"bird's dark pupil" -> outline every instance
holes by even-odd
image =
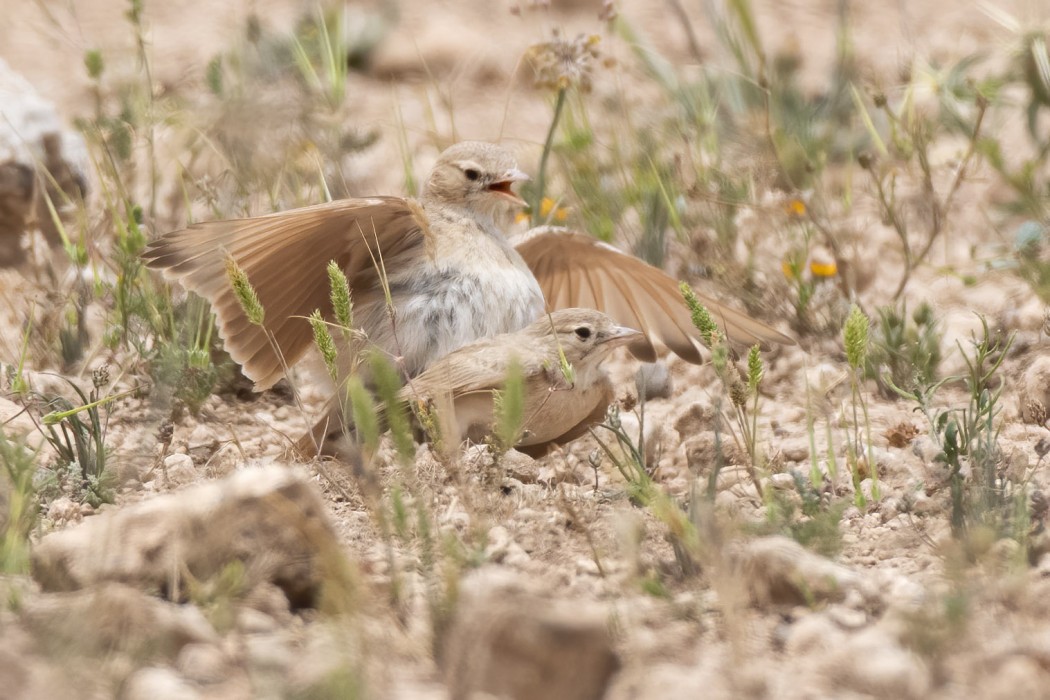
[[[589,338],[591,334],[591,330],[586,327],[580,327],[575,330],[576,335],[581,339],[585,339]]]
[[[480,172],[475,169],[466,169],[464,172],[465,176],[470,180],[473,181],[477,180],[480,176]]]

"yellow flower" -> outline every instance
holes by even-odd
[[[810,264],[810,272],[816,277],[820,277],[827,278],[836,276],[837,272],[837,266],[834,261],[824,262],[812,261]]]
[[[540,218],[559,223],[563,223],[568,219],[569,209],[566,207],[557,206],[556,201],[550,198],[544,197],[540,204]],[[531,219],[530,214],[526,211],[521,211],[515,215],[515,223],[526,223]]]
[[[787,260],[782,260],[782,271],[785,277],[789,280],[795,279],[795,265]]]
[[[785,208],[788,214],[798,217],[801,217],[805,215],[807,210],[804,202],[799,199],[793,199],[788,202]]]
[[[565,221],[568,216],[568,209],[563,207],[557,206],[553,199],[544,197],[541,202],[540,211],[541,218],[553,220],[560,223]]]

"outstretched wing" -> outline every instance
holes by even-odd
[[[209,300],[216,314],[218,328],[226,349],[260,391],[270,387],[284,375],[284,368],[297,362],[312,344],[312,331],[306,318],[317,308],[331,319],[330,291],[326,267],[333,259],[344,269],[355,295],[376,289],[380,285],[376,262],[381,258],[386,269],[398,266],[427,252],[427,226],[422,210],[416,202],[390,196],[361,199],[348,199],[251,218],[201,223],[165,235],[150,244],[142,255],[150,267],[163,270],[166,277]],[[250,323],[232,289],[226,273],[226,257],[231,257],[244,271],[256,291],[265,312],[264,329]]]
[[[700,340],[675,280],[667,274],[637,258],[584,234],[554,229],[533,234],[515,247],[536,277],[544,294],[549,311],[563,308],[588,307],[603,311],[620,324],[641,330],[646,337],[628,346],[635,356],[646,361],[655,361],[658,346],[664,346],[688,362],[702,363]],[[746,344],[794,344],[794,340],[761,322],[698,292],[697,298],[704,304],[732,342]]]

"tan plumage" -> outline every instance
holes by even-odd
[[[505,238],[498,222],[521,200],[509,190],[512,183],[525,178],[507,152],[491,143],[463,142],[444,151],[429,177],[420,201],[387,196],[344,200],[252,218],[202,223],[163,236],[149,245],[143,256],[151,267],[163,269],[167,277],[210,300],[227,350],[259,390],[269,388],[312,347],[312,333],[306,318],[317,308],[332,322],[326,266],[333,259],[343,268],[351,285],[356,322],[373,344],[397,359],[408,376],[414,376],[433,360],[477,338],[519,329],[543,313],[542,293],[527,267]],[[284,359],[279,358],[265,332],[249,322],[230,286],[225,272],[227,255],[238,263],[256,290],[266,314],[265,326]],[[385,275],[393,304],[393,323],[381,282]]]
[[[530,233],[516,248],[535,275],[544,294],[548,310],[573,307],[595,308],[605,312],[618,323],[639,329],[645,336],[629,345],[632,354],[645,361],[655,361],[658,348],[663,346],[689,362],[702,363],[699,337],[681,295],[678,282],[661,270],[590,236],[552,227]],[[791,338],[762,323],[703,294],[697,293],[698,299],[704,304],[731,342],[744,345],[795,344]]]
[[[226,349],[260,391],[272,386],[285,372],[263,330],[249,322],[228,281],[225,268],[227,254],[238,262],[255,288],[266,315],[266,328],[271,332],[287,366],[294,365],[313,346],[312,331],[303,318],[318,308],[330,319],[332,314],[328,276],[324,273],[328,261],[335,260],[347,274],[357,304],[370,305],[383,296],[373,257],[396,269],[424,255],[428,237],[425,217],[418,203],[393,197],[345,200],[253,218],[203,223],[167,235],[150,246],[145,256],[151,266],[165,269],[166,275],[211,302]]]
[[[606,312],[618,324],[642,330],[629,347],[641,359],[652,360],[663,346],[691,362],[700,363],[699,339],[674,280],[658,269],[581,234],[545,230],[514,248],[506,239],[503,223],[513,208],[525,204],[510,188],[524,178],[510,154],[494,144],[464,141],[442,152],[418,201],[396,197],[350,199],[251,218],[203,223],[167,234],[150,244],[143,256],[147,263],[207,299],[213,305],[226,349],[260,391],[272,386],[292,366],[311,354],[312,334],[306,318],[316,309],[333,321],[326,267],[333,259],[343,268],[351,284],[356,323],[374,345],[396,360],[407,378],[415,377],[438,359],[472,341],[525,328],[547,309],[590,307]],[[710,299],[702,298],[732,340],[744,343],[794,342],[771,328]],[[228,256],[246,272],[266,312],[265,331],[249,323],[231,288],[225,272]],[[394,309],[388,309],[382,281],[386,280]],[[324,432],[325,418],[310,435]]]
[[[640,332],[616,324],[606,315],[591,309],[561,309],[541,318],[521,331],[479,340],[447,355],[434,363],[402,389],[401,398],[407,401],[424,401],[447,413],[441,417],[443,427],[461,439],[480,441],[494,429],[494,393],[503,389],[512,366],[517,363],[524,381],[523,434],[515,448],[536,456],[577,437],[603,418],[614,393],[611,382],[599,365],[616,348],[639,339]],[[571,383],[562,370],[559,349],[573,368]]]

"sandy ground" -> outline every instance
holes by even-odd
[[[416,466],[426,507],[442,535],[465,544],[472,561],[456,563],[476,588],[509,580],[550,606],[565,600],[609,618],[621,666],[605,697],[934,698],[1050,697],[1050,638],[1047,634],[1046,563],[1019,569],[1013,540],[993,541],[962,570],[950,534],[948,489],[924,420],[909,403],[882,398],[872,385],[865,387],[883,499],[853,506],[848,476],[831,479],[831,494],[842,507],[840,548],[831,557],[853,576],[838,594],[794,601],[755,593],[756,581],[776,574],[726,563],[769,513],[741,466],[728,468],[719,478],[717,503],[726,545],[713,568],[685,576],[667,536],[667,524],[623,496],[623,481],[608,463],[593,471],[587,460],[596,445],[589,438],[537,463],[494,467],[475,449],[449,469],[422,450]],[[405,155],[418,175],[426,172],[442,145],[460,139],[498,140],[515,150],[524,169],[534,172],[550,118],[550,96],[534,89],[520,63],[524,50],[557,27],[566,35],[602,32],[599,1],[554,2],[550,11],[460,0],[402,3],[367,72],[350,72],[342,117],[377,140],[339,165],[345,194],[403,193]],[[1001,445],[1005,464],[1032,490],[1046,489],[1048,478],[1036,445],[1050,436],[1045,426],[1023,422],[1019,413],[1031,380],[1025,373],[1047,352],[1043,305],[1017,277],[982,264],[1013,235],[993,206],[1002,194],[981,169],[961,187],[949,230],[904,291],[910,308],[929,300],[940,321],[944,377],[966,369],[959,347],[980,327],[975,311],[1018,338],[1002,369]],[[345,465],[296,465],[323,491],[340,543],[360,572],[376,608],[362,615],[364,674],[378,697],[449,697],[427,604],[433,578],[417,539],[394,540],[394,554]],[[177,476],[156,473],[158,416],[144,399],[129,399],[113,409],[108,434],[122,507],[276,458],[305,420],[286,395],[209,397],[200,418],[181,417],[168,452],[193,458]],[[0,56],[30,81],[71,122],[94,111],[94,91],[83,67],[84,51],[100,49],[115,82],[140,75],[134,37],[123,18],[124,2],[0,0]],[[998,15],[973,2],[853,3],[850,12],[861,76],[891,92],[912,62],[943,63],[977,51],[989,52],[991,68],[1007,61],[1011,32],[991,16],[1014,16],[1024,27],[1048,19],[1040,2],[997,3]],[[851,404],[840,335],[827,333],[799,336],[799,345],[770,352],[759,421],[760,440],[776,475],[809,474],[812,450],[827,469],[828,435],[845,429]],[[193,103],[209,60],[242,39],[249,15],[269,33],[290,29],[308,6],[284,0],[146,3],[145,15],[153,81],[159,91]],[[655,480],[674,499],[686,500],[712,447],[713,417],[723,391],[713,371],[669,358],[670,394],[646,404],[645,423]],[[836,1],[755,2],[759,28],[770,53],[798,54],[805,88],[819,93],[835,54]],[[899,241],[868,198],[838,224],[852,234],[852,259],[870,279],[858,299],[869,310],[889,302],[900,275]],[[634,1],[619,3],[619,11],[677,67],[695,70],[698,58],[671,3]],[[600,46],[618,67],[598,75],[592,100],[628,93],[644,109],[648,89],[626,43],[608,35]],[[292,697],[259,674],[259,655],[229,653],[224,664],[249,670],[238,686],[193,681],[189,697]],[[16,354],[23,316],[32,299],[46,299],[20,272],[2,271],[0,297],[9,301],[0,351]],[[289,673],[315,651],[315,620],[274,616],[283,641],[273,666]],[[155,133],[163,203],[178,199],[174,173],[184,162],[184,143],[165,141],[175,128]],[[684,3],[704,62],[728,67],[699,3]],[[1019,118],[992,124],[1010,158],[1019,158],[1028,145]],[[85,695],[104,697],[116,686],[129,698],[132,667],[108,671]],[[610,364],[623,393],[633,392],[637,362],[623,357]],[[156,216],[158,230],[184,223],[185,207],[163,206]],[[766,307],[764,319],[791,333],[789,303]],[[43,532],[71,526],[83,514],[46,511]],[[938,394],[938,406],[962,407],[968,397],[956,382]],[[892,447],[889,435],[903,424],[919,429],[915,442]],[[941,164],[959,158],[960,145],[949,140],[932,151]],[[401,575],[406,594],[397,605],[385,601],[391,580]],[[387,487],[399,478],[392,456],[377,469]],[[764,222],[745,218],[740,228],[757,240]],[[711,282],[704,290],[733,301],[734,292]],[[29,643],[18,646],[29,660],[47,655]],[[317,409],[321,398],[303,386],[308,411]],[[190,204],[194,217],[208,216],[208,206],[201,199]],[[376,1],[353,6],[380,14],[390,7]],[[266,132],[251,124],[249,132],[265,151]],[[779,272],[779,259],[759,261],[769,275]],[[627,225],[620,242],[630,246],[639,233]],[[624,425],[638,434],[638,418],[624,414]],[[265,198],[255,198],[246,208],[265,211]],[[814,443],[807,425],[818,411]],[[230,638],[245,639],[252,633],[239,627]],[[842,460],[842,438],[829,448]]]

